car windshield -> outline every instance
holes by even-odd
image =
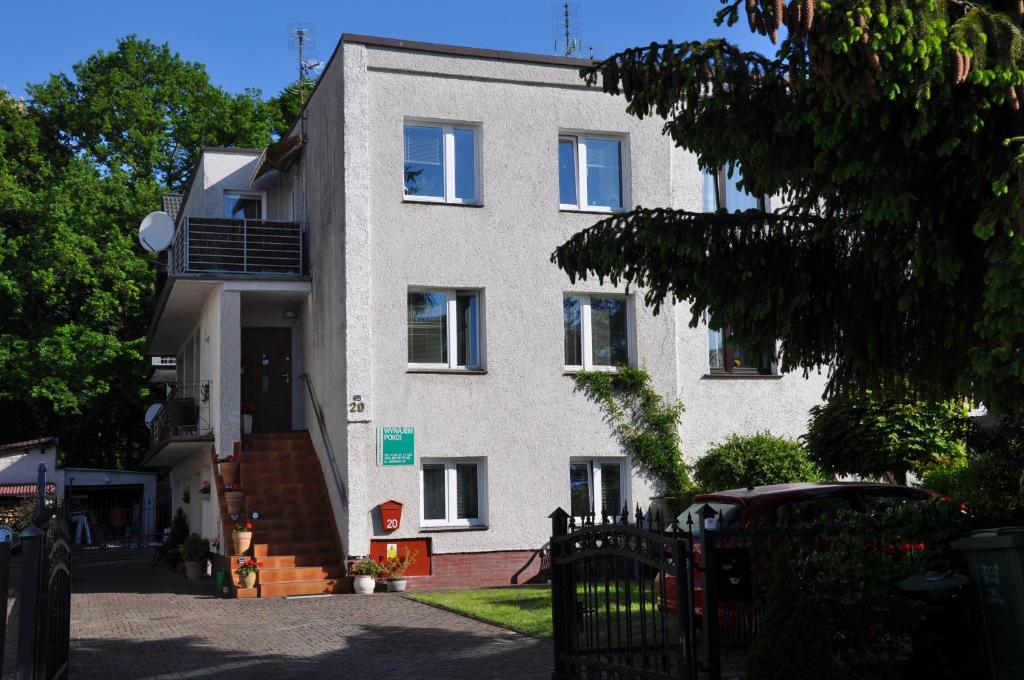
[[[850,510],[854,507],[846,496],[820,496],[812,498],[802,499],[785,503],[779,505],[776,511],[776,527],[781,528],[790,528],[813,523],[823,516],[832,514],[837,512]]]
[[[701,527],[700,518],[700,512],[704,505],[710,506],[720,516],[721,528],[733,526],[738,522],[743,512],[743,506],[738,503],[725,501],[712,500],[712,501],[694,503],[679,515],[677,520],[681,529],[685,530],[691,517],[693,526],[699,533]]]

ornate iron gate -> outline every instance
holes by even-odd
[[[618,518],[605,516],[597,523],[592,515],[578,522],[560,508],[552,514],[551,558],[553,635],[555,662],[553,679],[677,679],[695,680],[702,670],[713,680],[718,680],[717,615],[713,593],[705,593],[703,605],[705,631],[698,640],[695,607],[694,527],[663,524],[660,514],[645,517],[638,507],[632,525],[626,508]]]

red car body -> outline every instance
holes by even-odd
[[[935,496],[932,492],[918,488],[884,484],[853,482],[831,482],[827,483],[799,483],[768,485],[744,489],[736,489],[695,496],[693,504],[678,517],[680,527],[686,527],[688,516],[692,516],[695,539],[693,546],[695,566],[694,608],[697,615],[703,615],[702,580],[700,570],[700,543],[697,537],[700,524],[699,511],[706,503],[722,514],[719,521],[727,528],[741,528],[759,526],[779,530],[798,523],[812,521],[830,509],[847,508],[857,511],[869,512],[904,503],[927,500]],[[674,614],[677,608],[675,577],[667,573],[665,607]]]

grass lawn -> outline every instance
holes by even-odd
[[[552,633],[550,588],[545,586],[522,586],[510,588],[495,588],[440,592],[420,592],[409,595],[412,599],[511,628],[535,636],[550,637]]]

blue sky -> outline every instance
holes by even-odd
[[[3,11],[5,27],[0,45],[0,86],[17,95],[24,94],[24,83],[41,81],[51,73],[65,71],[99,49],[112,50],[117,37],[132,33],[168,44],[184,58],[205,63],[214,83],[233,92],[254,86],[271,95],[296,77],[297,54],[288,47],[288,26],[301,22],[314,26],[316,42],[312,55],[326,60],[343,32],[470,46],[553,54],[553,13],[562,4],[548,0],[520,0],[512,3],[489,0],[286,0],[241,2],[178,0],[37,0],[5,3]],[[765,39],[749,34],[744,22],[731,29],[714,26],[713,17],[720,0],[578,0],[582,44],[593,46],[598,57],[621,49],[671,38],[676,41],[725,36],[749,49],[771,50]]]

